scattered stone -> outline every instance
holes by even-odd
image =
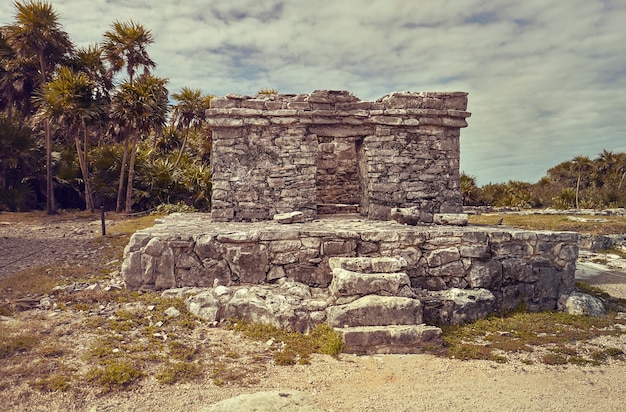
[[[411,207],[409,208],[392,208],[390,214],[392,219],[402,224],[413,225],[417,225],[420,221],[421,212],[419,207]]]
[[[174,307],[168,307],[164,312],[167,316],[172,317],[177,317],[181,315],[180,311]]]
[[[592,296],[579,292],[575,292],[565,298],[564,308],[567,313],[575,315],[598,317],[606,316],[606,312],[601,300]]]
[[[323,410],[312,404],[305,393],[302,392],[289,390],[290,391],[259,392],[251,394],[245,394],[216,403],[206,408],[200,409],[200,412],[240,412],[245,411],[268,412],[284,411],[301,412],[323,412]]]
[[[469,215],[465,214],[438,213],[433,215],[433,223],[441,225],[467,226],[468,222],[468,216]]]
[[[278,223],[284,224],[301,223],[305,222],[305,217],[303,213],[298,211],[294,212],[276,214],[273,216],[273,220]]]

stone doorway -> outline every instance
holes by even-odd
[[[364,197],[364,186],[362,177],[363,173],[359,165],[364,163],[361,159],[363,153],[361,149],[363,137],[319,137],[319,142],[316,166],[316,188],[317,214],[334,214],[359,213],[359,207]]]

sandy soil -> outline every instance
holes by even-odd
[[[363,356],[343,355],[338,359],[317,354],[308,366],[276,366],[268,363],[259,374],[259,383],[251,386],[217,386],[208,379],[200,383],[168,386],[160,385],[153,379],[147,379],[131,391],[102,395],[96,392],[80,393],[34,393],[26,384],[4,389],[0,395],[2,410],[55,411],[169,411],[196,410],[221,400],[241,394],[266,390],[293,389],[307,393],[312,403],[327,411],[419,411],[442,410],[467,411],[622,411],[626,402],[626,362],[614,361],[600,367],[567,365],[551,366],[536,363],[528,365],[514,359],[505,364],[483,361],[461,361],[428,355],[389,355]],[[67,250],[71,259],[89,258],[91,251],[84,249],[82,240],[97,233],[98,227],[89,227],[89,222],[56,222],[53,228],[35,224],[11,224],[0,214],[0,278],[26,266],[67,258]],[[585,281],[600,287],[617,296],[626,297],[626,274],[617,272],[588,277]],[[245,344],[241,340],[231,336],[232,344]],[[626,335],[619,337],[622,345],[626,345]]]

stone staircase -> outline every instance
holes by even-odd
[[[349,352],[372,354],[395,354],[418,353],[435,350],[441,347],[441,329],[423,324],[423,305],[411,289],[410,280],[407,274],[400,271],[407,265],[402,258],[374,257],[358,257],[354,258],[336,257],[329,259],[329,264],[334,276],[329,288],[336,300],[335,305],[327,308],[328,322],[343,338]]]

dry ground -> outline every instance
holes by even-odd
[[[312,402],[327,411],[415,411],[428,410],[621,411],[626,403],[626,363],[621,356],[604,360],[600,366],[581,364],[546,365],[539,360],[543,352],[509,354],[507,363],[488,361],[464,361],[431,355],[330,356],[313,354],[309,365],[277,366],[274,357],[276,343],[250,341],[231,331],[192,321],[192,325],[167,319],[158,336],[146,337],[139,325],[150,303],[144,297],[130,296],[123,291],[60,293],[54,298],[63,305],[54,310],[35,309],[7,312],[20,299],[28,305],[27,291],[34,285],[5,282],[0,290],[0,309],[4,307],[6,316],[0,321],[0,343],[19,333],[36,338],[32,346],[9,356],[0,356],[0,401],[3,410],[54,411],[168,411],[195,410],[231,396],[265,390],[294,389],[308,393]],[[118,276],[120,244],[124,243],[127,229],[101,237],[98,216],[71,213],[49,218],[39,214],[17,215],[0,213],[0,282],[18,273],[33,273],[33,268],[44,267],[43,274],[35,274],[33,279],[53,278],[56,283],[65,283],[89,278],[91,283],[114,284]],[[131,359],[142,363],[145,376],[130,383],[123,390],[89,378],[89,370],[101,370],[108,360]],[[156,379],[166,365],[188,351],[189,364],[200,365],[201,373],[189,380],[181,379],[170,384]],[[626,283],[621,273],[586,281],[626,298]],[[626,335],[598,337],[592,347],[626,351]],[[113,354],[118,347],[133,358],[116,358]],[[163,302],[154,300],[154,321]],[[112,342],[101,342],[114,336],[120,337]],[[575,346],[583,342],[569,342]]]

